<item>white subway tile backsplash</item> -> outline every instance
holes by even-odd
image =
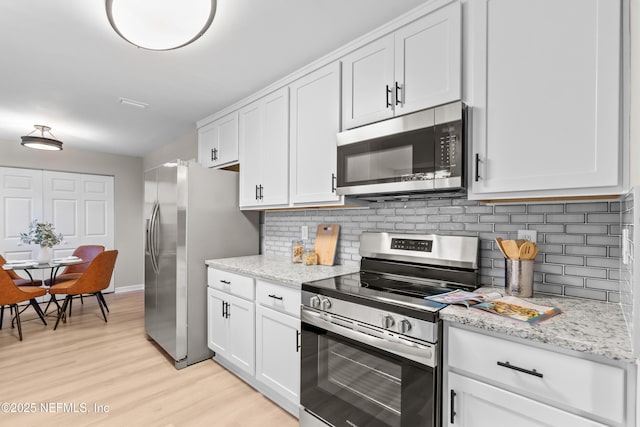
[[[516,239],[518,229],[536,230],[540,253],[534,263],[534,289],[539,292],[616,302],[620,300],[620,213],[621,208],[630,205],[613,201],[553,203],[487,204],[465,199],[446,199],[385,203],[371,203],[368,208],[344,209],[325,209],[264,212],[261,242],[262,253],[289,256],[292,239],[299,238],[301,225],[309,226],[309,245],[315,238],[317,225],[321,223],[337,223],[341,225],[336,258],[340,264],[357,265],[361,259],[358,252],[360,234],[364,231],[390,231],[404,233],[429,233],[478,236],[480,240],[479,269],[479,284],[500,288],[504,287],[504,259],[493,242],[495,238]]]

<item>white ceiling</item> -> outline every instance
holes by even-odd
[[[141,156],[193,130],[197,121],[235,102],[392,19],[421,4],[425,0],[219,0],[216,16],[209,31],[193,44],[177,50],[160,52],[139,49],[125,42],[111,28],[106,17],[104,0],[14,0],[1,2],[0,11],[0,143],[19,143],[20,136],[30,133],[34,124],[48,125],[66,147],[137,156]],[[149,103],[149,107],[143,110],[118,103],[121,97]]]

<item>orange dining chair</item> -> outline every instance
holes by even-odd
[[[81,245],[75,249],[72,255],[82,259],[85,262],[66,266],[62,272],[55,277],[53,281],[56,284],[60,283],[67,280],[73,280],[78,279],[87,268],[93,259],[100,253],[104,252],[105,247],[101,245]],[[44,283],[47,287],[51,287],[52,281],[50,277],[49,279],[45,279]],[[51,299],[45,309],[45,313],[51,303]],[[79,295],[82,303],[83,303],[82,295]],[[71,305],[69,311],[69,316],[71,313]],[[105,303],[105,308],[108,308]]]
[[[48,290],[52,297],[61,293],[66,295],[64,302],[59,310],[54,330],[56,329],[61,319],[66,323],[66,311],[74,295],[91,294],[95,295],[102,313],[105,322],[107,322],[107,318],[104,310],[105,300],[101,291],[108,287],[112,276],[118,252],[117,250],[109,250],[98,254],[89,265],[85,271],[79,278],[65,281],[55,284]]]
[[[29,301],[36,311],[45,326],[46,324],[44,315],[35,299],[46,294],[46,289],[41,287],[29,286],[17,287],[7,271],[0,268],[0,325],[2,324],[2,320],[4,313],[4,306],[9,305],[15,313],[15,319],[19,334],[20,342],[23,338],[21,327],[20,316],[20,311],[17,304],[22,302]]]
[[[7,272],[16,285],[17,286],[36,286],[40,287],[42,284],[42,280],[34,279],[33,281],[29,278],[23,278],[16,273],[15,271],[11,270],[7,270]],[[6,262],[5,258],[0,255],[0,267],[4,265]]]
[[[82,273],[86,270],[93,259],[100,253],[104,252],[105,247],[101,245],[84,245],[76,247],[72,255],[82,259],[85,262],[66,266],[62,272],[55,277],[54,283],[59,283],[65,280],[74,280],[79,278]],[[46,286],[51,286],[51,279],[46,279],[44,282]]]

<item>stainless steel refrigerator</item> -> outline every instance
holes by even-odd
[[[239,210],[238,173],[231,171],[206,169],[195,163],[176,161],[145,172],[145,227],[146,231],[145,252],[145,331],[175,362],[175,366],[179,369],[211,357],[213,353],[207,347],[207,278],[205,260],[209,259],[258,254],[259,248],[259,221],[257,212],[243,212]]]

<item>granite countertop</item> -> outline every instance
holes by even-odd
[[[619,304],[567,297],[540,295],[525,299],[536,304],[559,307],[563,313],[534,325],[458,305],[451,305],[440,311],[440,318],[447,321],[471,326],[486,330],[548,344],[571,350],[603,356],[609,359],[635,363],[627,327]],[[500,291],[504,295],[503,289],[491,288],[480,288],[475,292],[484,293]]]
[[[342,265],[328,266],[319,265],[311,266],[297,263],[293,263],[289,257],[266,255],[256,255],[208,260],[204,261],[208,266],[231,272],[237,273],[299,287],[304,282],[323,279],[341,275],[354,273],[359,271],[359,266],[346,266]]]

